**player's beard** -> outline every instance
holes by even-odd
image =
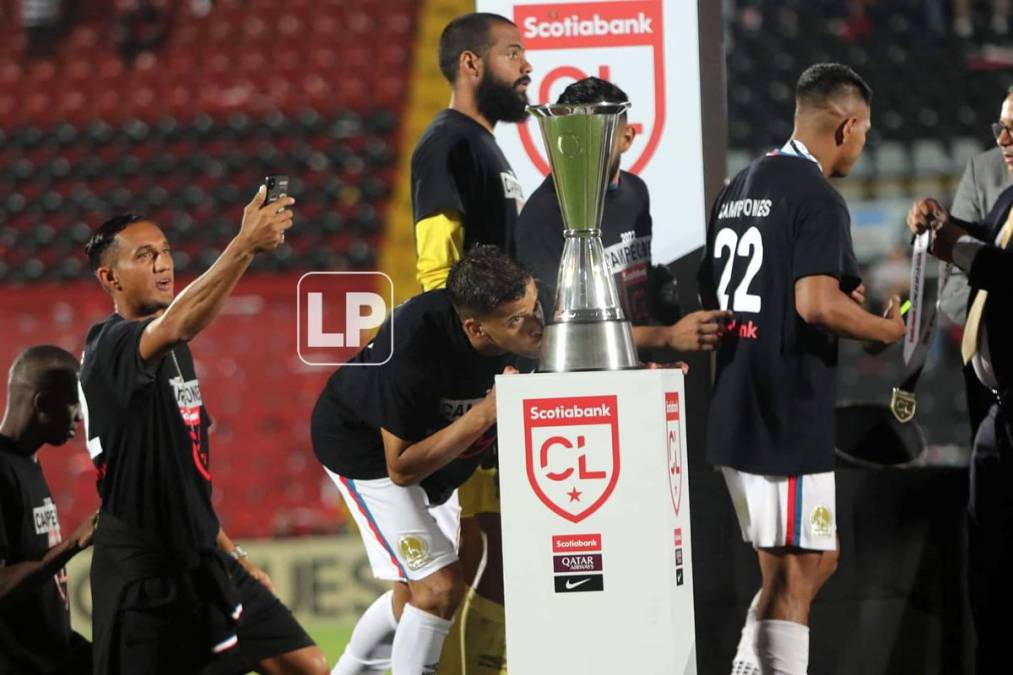
[[[480,82],[476,95],[479,112],[492,123],[501,121],[514,123],[524,121],[527,115],[526,108],[528,103],[526,93],[522,92],[517,89],[520,84],[530,82],[530,78],[524,76],[511,84],[498,79],[492,74],[487,72]]]

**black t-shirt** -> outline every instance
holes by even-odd
[[[773,153],[753,162],[735,177],[719,196],[711,213],[700,277],[701,296],[706,309],[728,308],[735,314],[717,354],[717,369],[708,424],[707,461],[756,474],[785,475],[831,471],[834,465],[834,409],[836,394],[837,338],[828,332],[805,323],[795,310],[795,280],[816,274],[836,277],[847,293],[860,283],[850,233],[850,218],[844,200],[823,177],[817,164],[808,158]]]
[[[40,466],[33,457],[22,455],[15,440],[0,435],[0,561],[9,566],[24,562],[41,560],[48,550],[62,541],[57,510]],[[62,569],[36,589],[26,592],[17,602],[0,612],[0,672],[47,673],[68,656],[71,637],[66,571]]]
[[[203,403],[190,351],[185,342],[177,345],[157,363],[146,366],[139,354],[140,336],[151,319],[131,322],[115,314],[89,330],[81,367],[82,409],[86,427],[88,449],[97,468],[102,508],[129,525],[149,533],[170,548],[215,549],[219,523],[212,507],[208,433],[210,420]]]
[[[636,175],[622,171],[618,185],[609,184],[606,192],[601,227],[601,236],[607,259],[613,272],[626,317],[633,325],[645,325],[651,321],[648,277],[651,264],[652,221],[649,208],[649,196],[646,184]],[[564,247],[563,219],[551,175],[534,191],[521,212],[515,231],[516,257],[530,270],[538,281],[539,295],[546,317],[551,318],[554,305],[558,270]]]
[[[445,289],[420,294],[395,308],[372,342],[351,361],[378,365],[344,365],[331,376],[319,398],[312,416],[313,445],[318,458],[330,471],[351,479],[376,479],[388,476],[380,428],[408,442],[419,442],[458,418],[483,399],[494,384],[494,377],[510,364],[523,372],[533,370],[533,362],[513,355],[483,356],[470,345]],[[420,482],[432,504],[442,503],[469,477],[495,445],[496,434],[494,426],[459,457]],[[390,344],[391,329],[394,336],[393,354],[378,346]]]
[[[466,115],[451,109],[442,110],[427,128],[412,155],[411,170],[413,216],[416,223],[441,211],[456,211],[463,216],[465,251],[477,244],[494,244],[509,253],[512,242],[512,232],[523,201],[523,193],[510,165],[491,132]]]

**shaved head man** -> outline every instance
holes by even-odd
[[[44,345],[28,348],[17,357],[8,374],[6,407],[0,427],[0,672],[67,673],[91,673],[91,651],[89,643],[71,630],[65,563],[91,543],[95,518],[88,518],[67,540],[62,539],[57,511],[37,456],[42,445],[60,446],[75,435],[80,418],[77,378],[78,362],[71,354],[55,346]]]

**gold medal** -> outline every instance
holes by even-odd
[[[906,423],[911,421],[915,415],[917,404],[914,393],[895,387],[893,389],[890,407],[892,412],[897,420],[901,423]]]

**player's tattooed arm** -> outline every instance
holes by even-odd
[[[392,481],[399,486],[415,485],[455,459],[479,439],[496,421],[496,397],[494,386],[486,396],[463,415],[444,428],[416,443],[411,443],[393,434],[385,428],[381,430],[388,473]],[[503,374],[517,373],[516,369],[508,366]]]
[[[40,561],[25,561],[9,565],[0,564],[0,614],[24,598],[25,594],[51,581],[53,577],[74,556],[91,545],[97,514],[93,514],[80,525],[70,537],[50,548]]]
[[[289,208],[295,201],[289,196],[272,203],[272,208],[262,208],[266,195],[266,187],[261,186],[251,202],[245,207],[240,231],[210,268],[179,293],[162,315],[149,323],[141,337],[139,348],[140,355],[146,363],[156,362],[176,344],[193,339],[219,314],[226,300],[250,264],[255,254],[276,248],[284,241],[284,232],[293,225],[293,211]]]
[[[841,337],[859,340],[891,344],[903,338],[905,331],[904,320],[900,313],[900,301],[898,297],[892,298],[884,316],[880,317],[867,311],[850,296],[841,291],[838,278],[825,275],[814,275],[798,279],[795,284],[795,306],[799,317],[808,324],[821,327]]]

